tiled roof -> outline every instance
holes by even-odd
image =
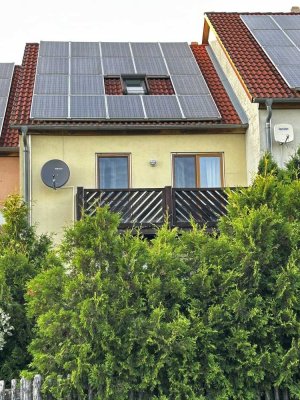
[[[237,112],[233,106],[229,97],[224,87],[221,82],[219,77],[207,52],[207,45],[202,45],[192,44],[191,48],[198,64],[206,81],[208,85],[212,95],[222,116],[223,123],[228,124],[240,124],[240,119]]]
[[[240,17],[243,14],[237,13],[206,13],[207,17],[224,47],[232,62],[235,66],[245,85],[253,98],[300,98],[300,93],[290,88],[285,82],[281,76],[252,35]],[[250,13],[253,15],[273,15],[270,13]],[[275,13],[277,15],[284,13]]]
[[[170,78],[148,78],[149,92],[150,95],[171,95],[175,94]]]
[[[23,58],[22,67],[22,72],[19,80],[18,87],[18,95],[15,100],[13,109],[12,113],[12,117],[14,122],[20,124],[25,124],[29,123],[31,105],[34,85],[38,53],[39,45],[34,43],[26,44]]]
[[[52,121],[30,120],[30,111],[34,85],[39,44],[27,44],[24,53],[22,73],[18,87],[19,89],[19,95],[14,105],[14,125],[35,125],[47,127],[58,127],[67,125],[71,127],[77,126],[82,128],[91,126],[105,128],[117,128],[130,129],[134,127],[149,128],[156,126],[172,128],[197,127],[212,125],[216,127],[221,124],[240,125],[242,124],[215,70],[204,45],[195,44],[191,46],[192,50],[201,69],[219,110],[221,114],[221,120],[215,121],[137,121],[83,121]],[[168,83],[164,82],[160,79],[155,79],[151,85],[153,90],[159,93],[172,90]],[[108,83],[109,90],[113,91],[118,89],[118,83]]]
[[[105,89],[105,93],[108,95],[122,95],[123,93],[122,83],[120,78],[106,78],[104,79]]]
[[[9,128],[12,121],[12,112],[13,106],[17,92],[18,83],[20,78],[21,72],[21,66],[15,66],[12,80],[10,92],[7,105],[4,121],[1,134],[0,141],[0,147],[18,147],[19,141],[19,134],[17,129]]]

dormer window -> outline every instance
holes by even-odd
[[[125,94],[130,95],[140,95],[147,94],[147,88],[146,84],[145,79],[141,78],[134,78],[128,77],[130,78],[123,78],[124,87],[125,91]]]

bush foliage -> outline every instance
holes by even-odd
[[[31,359],[27,349],[32,337],[32,330],[33,324],[26,316],[24,295],[26,291],[26,283],[36,275],[42,268],[43,262],[49,250],[50,240],[45,236],[38,237],[35,233],[34,228],[29,225],[27,215],[27,207],[19,196],[12,196],[7,199],[2,210],[5,218],[5,222],[0,228],[0,307],[4,312],[9,314],[10,318],[9,322],[15,328],[10,332],[11,336],[6,336],[6,342],[0,354],[0,378],[9,380],[18,377],[22,369],[26,368]]]
[[[193,229],[187,232],[161,227],[152,241],[144,240],[141,236],[118,232],[119,217],[106,208],[98,209],[94,217],[86,216],[67,231],[58,253],[48,258],[48,267],[29,282],[27,294],[28,315],[37,321],[35,336],[29,347],[33,360],[29,370],[41,373],[45,378],[45,387],[57,399],[64,399],[73,389],[84,399],[89,386],[99,399],[172,399],[255,400],[260,390],[276,387],[288,388],[295,399],[300,398],[300,252],[299,248],[300,234],[299,212],[300,208],[300,183],[295,172],[297,165],[293,163],[293,173],[280,171],[276,168],[261,168],[261,173],[250,188],[229,192],[228,216],[221,218],[217,233],[211,234],[193,224]]]

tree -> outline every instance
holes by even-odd
[[[26,283],[38,273],[41,269],[46,256],[49,250],[50,242],[49,238],[45,236],[38,237],[35,233],[34,227],[29,226],[27,215],[27,207],[19,196],[10,196],[6,201],[4,205],[3,212],[5,222],[0,229],[0,306],[4,311],[10,315],[10,320],[14,328],[10,335],[4,348],[0,353],[0,375],[1,379],[10,379],[18,377],[21,370],[25,368],[30,361],[30,356],[27,351],[27,347],[32,337],[32,324],[26,316],[24,295],[26,291]]]

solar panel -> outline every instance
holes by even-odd
[[[169,96],[143,96],[144,105],[147,117],[151,119],[182,119],[182,115],[176,96],[167,95]]]
[[[179,57],[183,57],[187,58],[192,56],[192,53],[190,48],[188,44],[186,43],[176,43],[170,42],[172,43],[160,43],[161,47],[162,50],[165,58]]]
[[[55,57],[40,57],[38,61],[37,72],[39,74],[69,74],[69,59],[60,57],[61,58]]]
[[[191,58],[178,57],[176,58],[167,58],[166,61],[171,75],[196,75],[200,74],[200,70],[194,58],[190,57]]]
[[[10,92],[11,85],[14,68],[14,64],[12,63],[0,63],[0,135],[1,137],[1,133],[5,115],[8,100]]]
[[[10,89],[11,80],[9,79],[0,79],[0,96],[3,97],[8,97],[8,96]]]
[[[291,42],[281,30],[255,30],[255,37],[258,42],[259,42],[261,46],[291,46]]]
[[[278,27],[274,21],[269,17],[271,16],[263,15],[242,15],[242,20],[246,23],[249,28],[249,29],[254,30],[258,29],[259,30],[267,30],[272,29],[270,30],[278,29]]]
[[[58,57],[69,57],[69,42],[51,42],[43,41],[40,43],[39,52],[39,56]]]
[[[104,96],[70,96],[70,118],[105,118],[106,116],[105,100]]]
[[[98,75],[102,75],[101,59],[96,57],[85,58],[83,57],[81,58],[71,58],[71,74],[80,74],[91,75],[93,74]]]
[[[296,47],[283,47],[269,46],[264,48],[265,51],[269,57],[273,62],[276,65],[300,65],[300,53],[297,49]]]
[[[135,74],[135,71],[132,59],[128,57],[127,58],[123,57],[124,58],[118,57],[103,57],[103,64],[104,74],[109,75],[131,74]]]
[[[137,57],[139,58],[134,58],[135,63],[137,72],[138,73],[150,75],[168,75],[168,71],[167,70],[164,59],[162,58],[154,57],[156,58],[146,57]]]
[[[5,112],[6,108],[7,98],[5,97],[0,97],[0,117],[4,117],[5,116]]]
[[[140,96],[132,95],[128,96],[107,96],[108,113],[110,118],[115,119],[144,119],[145,116]]]
[[[104,86],[103,79],[101,76],[93,75],[72,75],[71,78],[71,94],[74,95],[85,95],[83,94],[90,95],[97,95],[104,94]]]
[[[203,77],[199,74],[200,75],[174,75],[172,78],[173,85],[175,89],[177,94],[183,94],[181,95],[188,94],[192,95],[195,94],[208,94],[209,90],[205,81]]]
[[[300,88],[300,71],[299,64],[297,65],[283,65],[277,66],[279,72],[283,75],[289,86],[295,88],[299,90]]]
[[[46,96],[34,95],[32,103],[31,116],[33,118],[44,119],[63,118],[63,119],[68,117],[68,96]]]
[[[100,47],[99,42],[71,42],[71,57],[100,57]]]
[[[76,42],[41,42],[39,54],[31,117],[48,119],[61,118],[101,118],[124,119],[180,119],[185,118],[180,107],[177,95],[195,95],[194,99],[203,95],[205,99],[211,95],[197,63],[187,43],[158,43]],[[134,75],[139,74],[147,76],[171,76],[176,95],[147,95],[142,97],[137,95],[111,96],[105,94],[104,81],[104,76]],[[195,110],[186,113],[193,118],[197,114]],[[212,119],[216,116],[215,109],[211,107],[212,111]],[[211,108],[207,106],[207,114]],[[106,107],[109,112],[106,116]],[[199,117],[202,118],[202,109]]]
[[[134,57],[162,57],[162,54],[159,46],[158,43],[131,43],[132,52]]]
[[[36,78],[34,94],[56,94],[67,95],[68,93],[69,78],[68,75],[54,75],[45,74],[41,75],[37,75]]]
[[[131,57],[131,53],[129,45],[129,43],[119,42],[101,42],[101,45],[102,57]]]
[[[179,100],[184,114],[186,118],[197,119],[220,119],[221,117],[216,105],[211,95],[201,95],[203,96],[194,95],[196,96],[189,95],[185,96],[179,96]]]
[[[274,15],[273,17],[274,19],[281,28],[281,29],[285,30],[289,30],[293,29],[298,30],[300,29],[300,15]]]
[[[276,66],[277,70],[290,88],[300,88],[300,49],[295,44],[300,42],[300,15],[273,15],[269,17],[273,22],[276,21],[276,30],[254,29],[260,18],[263,23],[262,16],[244,15],[241,18],[272,63]]]
[[[13,63],[0,63],[0,79],[11,79],[13,73],[14,65]]]
[[[299,30],[288,30],[284,32],[289,36],[289,37],[296,45],[297,46],[299,47],[300,45],[300,28],[299,26]]]

